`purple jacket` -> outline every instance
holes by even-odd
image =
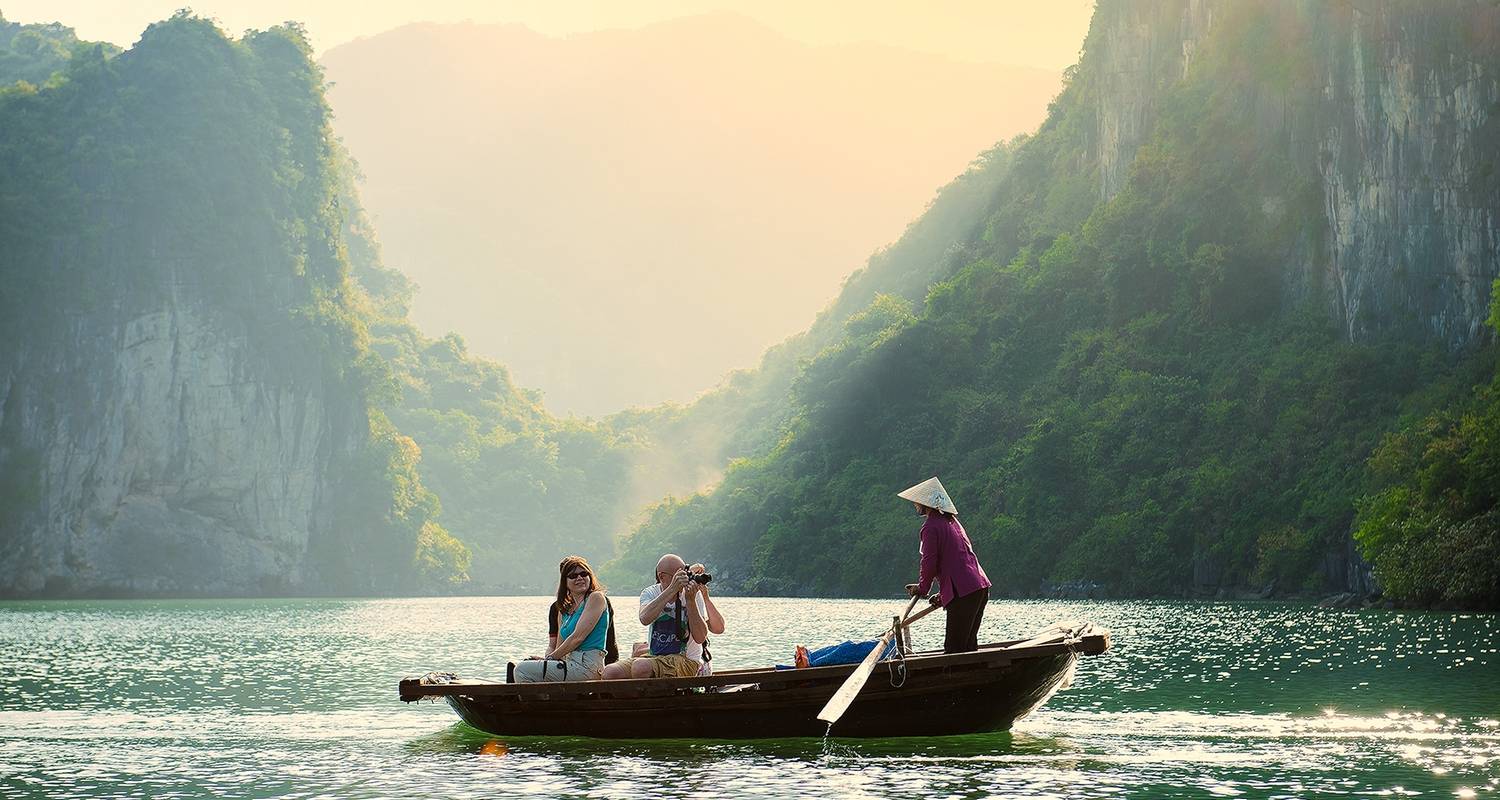
[[[920,533],[920,578],[918,586],[921,595],[927,594],[933,581],[937,581],[940,588],[940,604],[946,607],[956,598],[965,596],[977,590],[990,587],[991,583],[978,562],[967,534],[958,520],[935,513],[927,516]]]

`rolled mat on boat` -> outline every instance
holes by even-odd
[[[847,641],[809,651],[808,655],[809,667],[814,667],[858,663],[862,661],[877,644],[877,639],[857,642]],[[895,653],[896,643],[891,641],[882,655],[882,659],[891,657]],[[775,668],[779,670],[796,669],[794,665],[776,664]]]

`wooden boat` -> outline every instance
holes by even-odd
[[[707,677],[516,684],[430,676],[400,680],[399,697],[404,702],[443,697],[467,724],[496,736],[555,735],[609,738],[770,738],[823,736],[830,728],[815,717],[857,664],[791,669],[731,669]],[[1057,626],[1029,639],[982,645],[977,652],[948,655],[933,651],[905,654],[880,662],[853,704],[834,727],[832,735],[854,737],[946,735],[1005,730],[1046,701],[1071,675],[1079,656],[1103,654],[1111,645],[1108,631],[1086,623]]]

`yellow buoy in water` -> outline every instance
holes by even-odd
[[[501,741],[496,739],[491,739],[482,746],[479,752],[481,755],[485,755],[497,757],[503,757],[507,755],[508,751],[507,745]]]

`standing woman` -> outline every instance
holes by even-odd
[[[560,563],[560,577],[556,604],[559,626],[557,643],[543,658],[534,657],[513,666],[511,671],[513,682],[594,680],[599,678],[605,662],[606,642],[610,619],[604,588],[585,559],[578,556],[569,556]]]
[[[937,581],[940,591],[939,603],[944,607],[946,615],[944,653],[970,652],[978,649],[978,634],[991,584],[975,555],[970,540],[956,516],[958,510],[936,476],[899,493],[898,497],[912,501],[925,520],[920,531],[920,583],[908,584],[906,588],[910,596],[926,595],[933,581]]]

